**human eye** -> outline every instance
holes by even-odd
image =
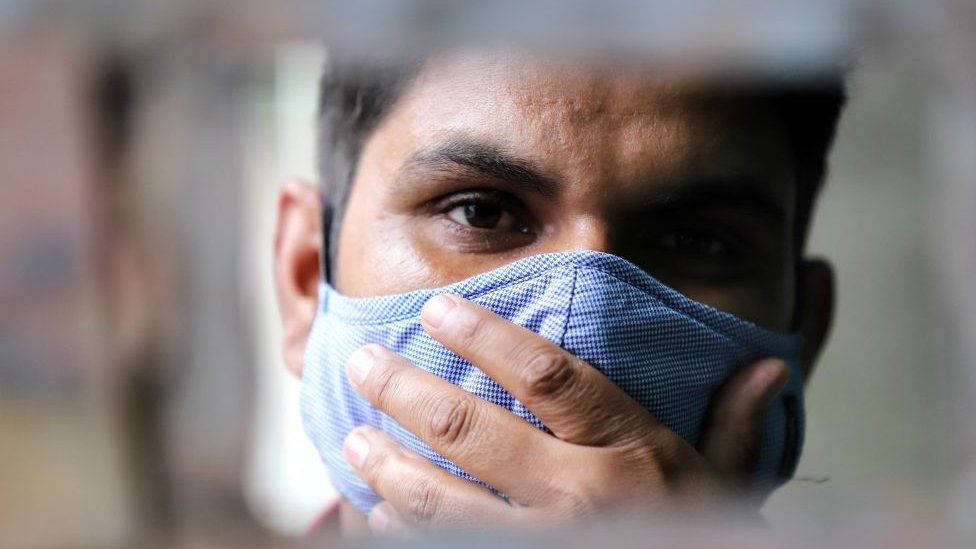
[[[705,281],[716,284],[739,280],[750,275],[761,262],[762,257],[749,235],[724,224],[702,220],[658,220],[638,228],[634,228],[625,239],[629,244],[624,250],[627,255],[653,275],[677,284],[683,281]]]
[[[730,238],[716,231],[706,229],[690,227],[682,227],[661,232],[655,235],[653,244],[661,250],[674,253],[689,254],[711,259],[730,259],[736,257],[739,253],[739,246]]]
[[[498,205],[489,203],[472,200],[453,207],[446,214],[451,220],[460,225],[476,229],[490,230],[497,229],[506,229],[515,226],[516,222],[515,217]]]
[[[532,230],[523,207],[512,197],[496,191],[468,191],[452,195],[444,199],[439,209],[448,221],[456,225],[458,230],[481,232],[529,234]]]
[[[441,219],[442,238],[463,250],[471,252],[484,253],[502,252],[527,245],[534,241],[536,231],[531,213],[525,205],[515,197],[505,192],[490,190],[470,190],[451,194],[437,200],[433,206],[434,216]]]

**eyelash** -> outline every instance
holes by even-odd
[[[654,235],[654,243],[665,251],[691,254],[707,259],[736,259],[743,256],[743,244],[736,238],[727,235],[726,232],[705,227],[690,227],[684,226],[661,232]],[[716,251],[702,251],[694,248],[698,243],[693,240],[700,240],[710,241],[709,245],[717,245],[723,249]],[[675,242],[665,242],[666,238]],[[687,242],[689,238],[693,242]]]
[[[538,231],[531,213],[518,198],[508,193],[494,189],[468,189],[439,197],[427,203],[428,209],[442,219],[465,247],[494,251],[527,245]],[[743,241],[722,228],[694,225],[675,225],[642,231],[643,240],[658,249],[668,253],[683,254],[703,261],[716,262],[739,261],[746,253]],[[513,216],[513,228],[478,227],[458,222],[450,215],[455,209],[471,205],[483,205],[500,209],[503,215]],[[714,252],[703,248],[718,247]]]
[[[434,201],[434,208],[436,212],[461,230],[475,232],[483,237],[487,233],[500,231],[493,228],[480,228],[462,224],[450,218],[450,213],[457,208],[473,205],[483,205],[498,208],[505,214],[511,215],[514,219],[518,231],[508,231],[523,234],[529,234],[534,232],[532,225],[528,220],[529,215],[525,208],[518,199],[506,193],[495,190],[470,190],[452,194]]]

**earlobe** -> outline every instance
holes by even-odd
[[[317,292],[320,275],[320,254],[322,246],[321,219],[321,194],[315,186],[299,180],[290,180],[284,184],[279,194],[276,229],[274,240],[274,274],[277,299],[283,326],[283,355],[288,368],[297,375],[301,377],[302,363],[309,333],[316,310],[318,297]]]
[[[834,273],[830,264],[820,258],[802,262],[802,287],[797,289],[803,294],[798,328],[804,337],[804,346],[802,358],[805,375],[805,381],[809,379],[815,366],[816,361],[826,342],[833,321],[835,292]]]

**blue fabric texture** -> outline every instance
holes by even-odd
[[[632,263],[613,255],[591,251],[575,251],[533,256],[445,287],[389,296],[360,298],[346,297],[324,282],[320,285],[320,300],[305,356],[301,403],[304,427],[322,457],[339,492],[365,513],[381,500],[349,467],[342,454],[343,440],[354,427],[365,424],[380,428],[402,444],[452,473],[476,481],[357,394],[346,380],[345,365],[352,352],[364,345],[376,342],[402,355],[412,363],[514,413],[542,429],[542,423],[516,399],[485,374],[432,339],[422,328],[418,317],[423,304],[434,295],[448,293],[463,296],[548,339],[596,367],[669,428],[694,445],[698,440],[711,396],[732,373],[758,358],[780,356],[791,366],[790,383],[765,413],[763,440],[755,474],[755,490],[764,495],[793,475],[803,438],[802,374],[799,369],[800,336],[773,332],[687,298],[658,281]]]

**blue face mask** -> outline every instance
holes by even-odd
[[[793,474],[803,437],[802,376],[799,361],[800,336],[775,333],[684,297],[625,260],[612,255],[590,251],[575,251],[530,257],[445,287],[383,297],[353,298],[338,293],[324,281],[320,287],[320,301],[305,356],[301,408],[305,429],[320,453],[338,490],[363,512],[368,512],[380,499],[348,466],[342,454],[343,441],[354,427],[365,424],[380,428],[402,444],[456,475],[475,480],[358,395],[346,379],[346,363],[351,353],[365,344],[378,343],[405,357],[408,361],[514,413],[542,429],[543,425],[520,403],[485,374],[432,339],[422,328],[418,317],[423,304],[435,294],[449,293],[465,297],[557,344],[597,368],[668,427],[693,445],[698,441],[711,396],[734,371],[761,357],[776,356],[786,359],[791,371],[790,382],[765,413],[761,450],[755,473],[755,489],[761,494],[767,493]]]

